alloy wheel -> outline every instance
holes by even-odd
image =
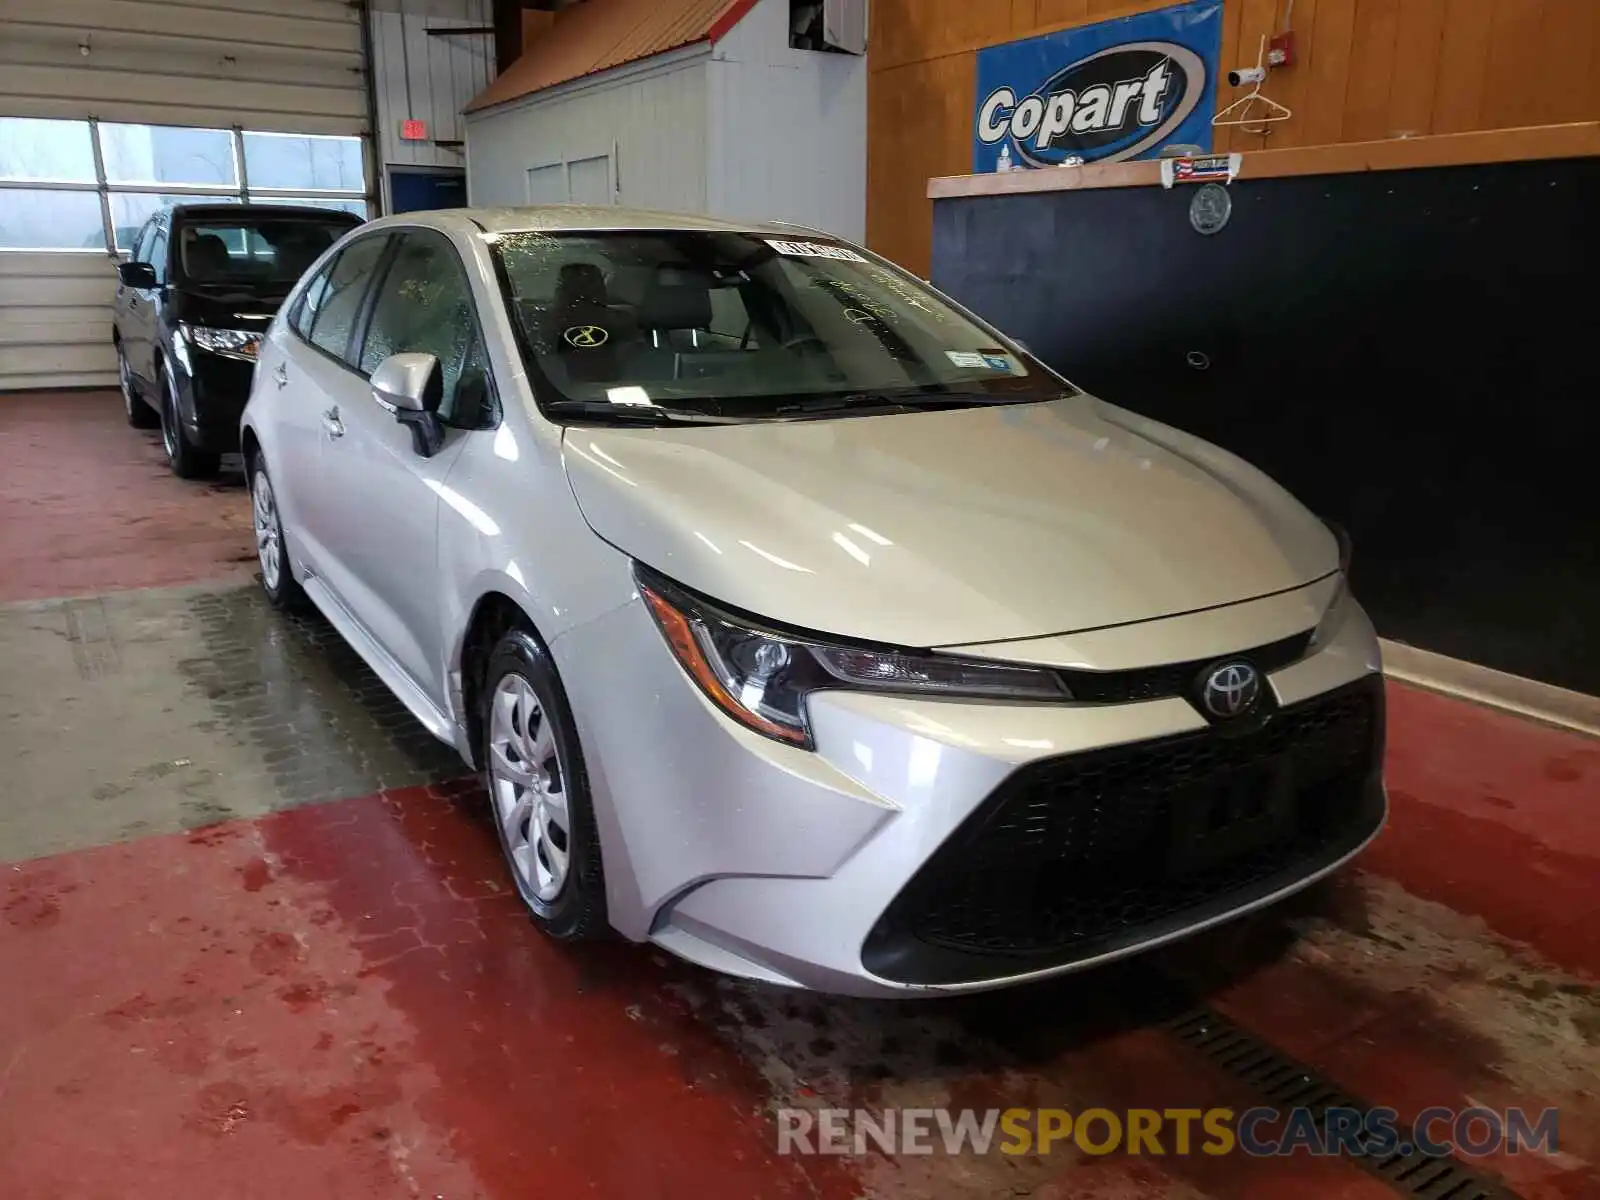
[[[252,488],[252,517],[264,585],[269,592],[275,592],[278,587],[282,568],[278,517],[271,483],[265,471],[256,470]]]
[[[548,904],[560,894],[569,872],[571,818],[564,781],[568,776],[553,725],[527,678],[513,672],[500,679],[490,707],[489,770],[494,808],[508,856],[525,892]]]

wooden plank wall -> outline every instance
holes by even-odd
[[[1260,37],[1282,27],[1286,16],[1296,35],[1297,63],[1271,73],[1265,91],[1295,112],[1265,137],[1219,128],[1216,149],[1241,150],[1345,143],[1387,138],[1600,119],[1600,0],[1225,0],[1222,69],[1254,63]],[[925,195],[928,178],[970,171],[976,52],[982,46],[1164,6],[1169,0],[875,0],[870,7],[867,234],[871,247],[922,274],[928,269],[932,206]],[[1219,107],[1237,97],[1223,80]]]

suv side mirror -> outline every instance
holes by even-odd
[[[149,290],[158,286],[154,268],[150,263],[130,261],[117,264],[117,273],[122,284],[133,288]]]
[[[373,398],[382,407],[392,413],[396,421],[411,428],[414,449],[419,456],[432,457],[443,446],[443,427],[436,413],[442,398],[442,373],[436,356],[423,353],[401,353],[392,355],[381,362],[370,378]]]

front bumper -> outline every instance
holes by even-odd
[[[179,407],[189,442],[198,449],[219,454],[237,453],[240,448],[240,420],[252,387],[254,364],[185,345],[180,368],[174,373],[179,392]]]
[[[1153,946],[1274,902],[1336,868],[1376,834],[1386,814],[1381,780],[1382,696],[1376,638],[1354,602],[1317,651],[1269,675],[1276,712],[1255,743],[1226,737],[1181,696],[1118,704],[1024,706],[833,692],[811,697],[815,753],[763,739],[728,720],[687,680],[636,600],[552,643],[579,722],[602,837],[611,920],[621,932],[727,973],[841,994],[912,995],[989,989],[1075,970]],[[1184,848],[1220,792],[1205,781],[1278,754],[1289,743],[1310,748],[1290,756],[1302,776],[1290,814],[1274,806],[1237,847],[1192,863]],[[1126,655],[1151,639],[1149,629],[1130,634]],[[1340,733],[1330,744],[1324,730],[1336,709]]]

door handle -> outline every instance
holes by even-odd
[[[281,361],[277,366],[274,373],[274,378],[277,385],[280,389],[288,384],[288,373],[284,364]]]
[[[323,414],[323,426],[331,438],[338,438],[343,437],[345,432],[337,406],[326,410]]]

